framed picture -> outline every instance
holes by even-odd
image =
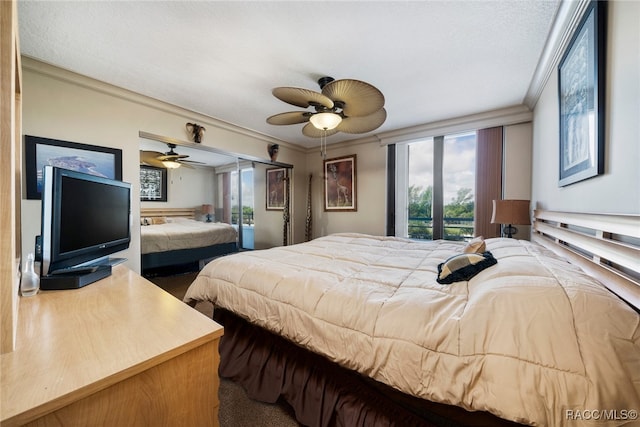
[[[287,168],[271,168],[266,170],[266,210],[283,210],[285,203],[285,189],[287,173]]]
[[[324,160],[324,211],[357,211],[356,178],[356,155]]]
[[[167,169],[144,165],[140,165],[140,201],[154,201],[167,202]]]
[[[122,150],[118,149],[96,146],[26,135],[25,140],[25,164],[27,199],[41,199],[42,179],[43,179],[42,170],[45,165],[50,165],[81,172],[117,180],[122,180]]]
[[[591,1],[567,48],[560,61],[558,68],[559,112],[560,123],[559,186],[565,186],[604,173],[605,74],[606,64],[605,39],[606,31],[606,10],[607,2],[599,1]]]

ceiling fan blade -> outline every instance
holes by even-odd
[[[148,151],[140,150],[140,163],[146,165],[155,167],[164,168],[163,162],[157,158],[162,155],[162,153],[153,151]]]
[[[166,167],[161,161],[157,160],[144,160],[146,161],[141,161],[141,164],[158,168],[166,168]]]
[[[141,160],[150,158],[153,159],[158,158],[156,157],[160,156],[165,154],[160,152],[154,151],[140,150],[140,156]]]
[[[323,136],[330,136],[335,134],[339,131],[336,129],[326,130],[321,130],[316,128],[312,123],[309,123],[303,127],[302,132],[304,135],[313,138],[320,138]]]
[[[382,125],[386,119],[387,114],[385,109],[383,108],[370,115],[362,117],[345,117],[337,127],[336,130],[346,133],[357,134],[369,132],[376,129]]]
[[[334,80],[326,85],[322,88],[322,93],[335,102],[340,101],[344,103],[343,112],[347,117],[361,117],[370,115],[381,109],[384,105],[385,101],[384,96],[377,88],[365,82],[351,79]]]
[[[307,89],[291,87],[279,87],[272,90],[273,95],[280,100],[295,106],[306,108],[310,106],[321,105],[327,108],[333,108],[334,104],[332,100],[323,94],[318,92],[312,91]]]
[[[311,115],[312,114],[308,112],[287,112],[274,115],[267,118],[267,123],[274,125],[288,125],[301,123],[308,122]]]
[[[182,159],[190,157],[188,155],[170,154],[166,154],[168,155],[162,155],[157,157],[157,159],[162,161],[166,160],[170,160],[174,161],[178,159]]]
[[[190,169],[195,169],[195,167],[189,164],[184,161],[177,161],[181,166]]]

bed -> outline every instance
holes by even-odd
[[[269,402],[283,399],[293,406],[298,420],[304,425],[473,425],[610,426],[635,425],[640,407],[640,261],[640,216],[590,215],[536,211],[532,242],[500,238],[485,240],[479,254],[496,260],[472,273],[473,277],[448,284],[438,284],[456,260],[467,257],[468,244],[448,241],[418,242],[404,239],[349,233],[334,234],[302,244],[240,254],[213,261],[202,270],[185,295],[185,302],[211,301],[215,306],[214,317],[226,328],[220,347],[220,375],[242,384],[252,398]]]
[[[218,222],[204,222],[195,220],[195,209],[189,208],[173,208],[149,209],[141,209],[141,248],[142,268],[143,272],[158,268],[198,262],[201,269],[205,262],[212,258],[238,251],[237,240],[237,231],[232,225]]]

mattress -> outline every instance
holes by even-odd
[[[185,249],[197,248],[226,243],[232,243],[237,241],[237,230],[231,225],[225,223],[215,222],[208,223],[185,218],[169,218],[164,222],[159,224],[147,225],[141,226],[141,253],[145,254]]]
[[[209,301],[328,359],[410,395],[475,411],[487,411],[504,419],[531,425],[593,425],[593,411],[609,411],[595,425],[623,425],[629,421],[629,411],[640,409],[640,315],[591,277],[539,245],[513,239],[487,239],[486,246],[498,262],[469,280],[442,286],[435,281],[439,264],[462,251],[463,244],[449,241],[419,242],[396,238],[345,233],[319,238],[303,244],[237,254],[215,260],[206,266],[185,294],[185,302]]]

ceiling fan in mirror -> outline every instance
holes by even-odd
[[[387,114],[384,108],[385,99],[382,93],[375,87],[363,81],[350,79],[335,80],[331,77],[323,77],[318,80],[321,92],[295,87],[276,87],[272,92],[275,97],[289,104],[304,108],[311,107],[311,111],[296,111],[280,113],[267,118],[267,123],[274,125],[287,125],[307,123],[302,130],[303,135],[314,138],[321,138],[341,132],[352,134],[359,134],[373,131],[382,125],[386,119]]]
[[[178,168],[182,166],[193,169],[193,167],[188,163],[197,164],[204,164],[204,163],[191,160],[185,160],[190,156],[178,154],[174,150],[176,144],[167,144],[169,151],[165,153],[156,151],[140,150],[140,163],[145,165],[157,167],[161,168],[174,169]]]

